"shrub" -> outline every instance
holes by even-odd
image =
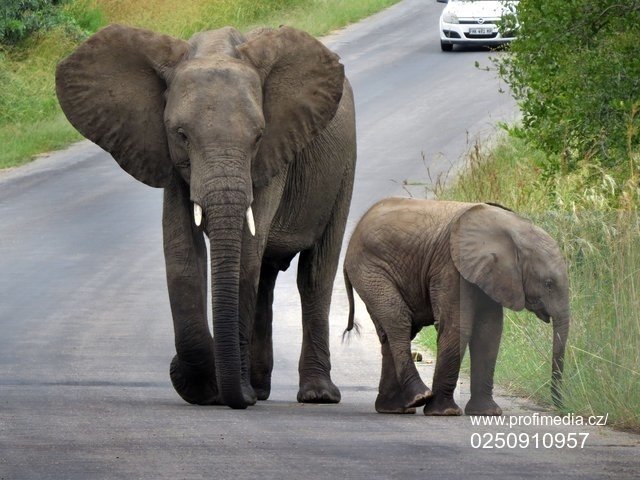
[[[640,0],[629,0],[622,2],[615,0],[521,0],[517,8],[520,25],[519,36],[511,45],[511,54],[495,59],[502,78],[509,84],[523,114],[522,127],[515,131],[546,152],[557,155],[543,165],[543,174],[549,176],[558,172],[567,173],[578,167],[580,162],[585,160],[597,164],[628,177],[632,173],[627,170],[626,154],[640,146],[640,138],[637,134],[640,124],[640,119],[636,113],[640,104],[640,57],[637,53],[637,46],[640,42]]]
[[[15,44],[21,41],[34,32],[48,28],[59,23],[59,5],[62,0],[3,0],[2,13],[0,17],[0,43],[7,45]]]

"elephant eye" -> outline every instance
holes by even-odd
[[[552,289],[553,285],[553,280],[549,279],[548,278],[545,282],[545,285],[546,289],[550,291]]]
[[[186,143],[188,142],[188,139],[186,134],[182,128],[178,128],[177,131],[177,133],[181,140]]]

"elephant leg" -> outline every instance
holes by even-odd
[[[174,178],[164,193],[163,218],[163,234],[167,281],[175,335],[176,354],[171,362],[170,375],[173,386],[177,392],[185,401],[195,404],[223,404],[218,392],[213,349],[213,340],[207,323],[207,253],[203,234],[196,229],[191,219],[191,205],[188,188],[182,181]]]
[[[337,254],[335,259],[322,259],[320,253],[321,247],[315,247],[311,250],[303,252],[300,257],[298,272],[298,289],[301,297],[303,338],[301,354],[299,362],[299,390],[297,396],[297,400],[302,403],[338,403],[341,398],[340,392],[330,378],[329,322],[328,318],[332,292],[332,285],[337,267]]]
[[[467,341],[467,339],[462,338],[459,329],[453,328],[446,333],[438,334],[437,347],[437,356],[433,382],[433,398],[426,403],[424,410],[424,415],[462,415],[462,410],[455,402],[453,396],[458,379],[460,367]]]
[[[363,299],[378,333],[382,346],[382,370],[378,396],[376,400],[376,410],[380,413],[415,413],[415,407],[424,405],[432,395],[431,390],[425,385],[420,377],[411,355],[412,318],[411,313],[402,296],[395,288],[386,283],[376,285],[376,279],[384,277],[376,275],[367,281],[368,288],[363,293]]]
[[[412,414],[416,412],[415,406],[409,407],[405,406],[407,402],[404,397],[404,391],[397,378],[395,365],[389,344],[385,337],[382,346],[382,366],[378,394],[375,403],[375,408],[378,413],[407,414]]]
[[[271,307],[273,300],[273,289],[278,271],[276,269],[271,280],[271,273],[266,274],[261,259],[263,255],[264,243],[257,243],[257,238],[250,236],[246,236],[243,240],[243,251],[247,253],[243,256],[242,273],[240,277],[240,295],[241,303],[239,307],[239,339],[241,355],[241,378],[243,394],[251,406],[258,400],[265,400],[269,396],[270,380],[273,358],[271,339]],[[260,377],[268,364],[268,387],[265,391],[261,382],[256,382],[256,378]],[[258,391],[255,385],[259,385]]]
[[[467,301],[461,309],[459,298],[447,299],[449,304],[441,309],[436,307],[437,312],[447,312],[437,314],[436,319],[438,326],[437,349],[437,356],[432,388],[433,388],[433,397],[425,404],[424,415],[462,415],[462,410],[456,403],[453,396],[458,379],[461,364],[471,333],[471,323],[473,307]]]
[[[501,415],[502,411],[493,399],[493,380],[495,367],[499,349],[503,325],[503,311],[501,305],[488,298],[477,312],[469,345],[471,369],[471,397],[465,408],[465,415]]]
[[[258,290],[253,334],[251,344],[251,383],[256,393],[258,400],[265,400],[269,397],[271,388],[271,377],[273,366],[272,319],[273,293],[279,269],[263,261]]]
[[[273,181],[266,187],[254,191],[254,200],[252,206],[255,221],[256,235],[246,235],[243,239],[243,261],[240,282],[241,301],[240,310],[240,343],[242,358],[242,377],[243,391],[254,400],[266,400],[270,394],[273,359],[272,330],[272,315],[273,293],[277,276],[281,269],[278,262],[272,262],[265,254],[269,229],[279,205],[274,199],[281,198],[284,187],[284,177]]]
[[[311,249],[301,252],[298,265],[297,282],[301,299],[303,335],[302,348],[299,363],[299,389],[296,399],[302,403],[338,403],[341,398],[340,390],[332,381],[330,375],[331,368],[329,342],[329,312],[332,294],[348,212],[352,186],[350,178],[346,173],[330,220],[321,238]]]

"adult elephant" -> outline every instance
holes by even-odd
[[[277,274],[299,253],[298,286],[302,304],[303,341],[299,367],[300,377],[299,402],[339,403],[340,392],[330,379],[328,316],[332,289],[352,191],[356,154],[353,96],[338,57],[310,35],[292,28],[259,29],[244,35],[230,27],[196,34],[188,42],[142,29],[111,25],[92,36],[57,66],[56,81],[58,99],[69,120],[85,136],[109,152],[124,170],[146,185],[164,188],[163,221],[164,251],[177,354],[171,362],[170,373],[174,388],[186,402],[198,404],[223,404],[240,409],[269,397],[273,362],[271,331],[273,290]],[[209,237],[213,328],[213,339],[207,322],[207,253],[204,234]]]

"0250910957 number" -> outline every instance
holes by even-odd
[[[508,448],[512,449],[519,448],[543,448],[547,449],[556,448],[566,448],[573,449],[578,448],[583,449],[590,433],[566,433],[562,432],[554,433],[541,433],[537,432],[533,434],[525,433],[505,432],[487,432],[485,433],[473,433],[470,439],[471,447],[478,449],[501,449]]]

